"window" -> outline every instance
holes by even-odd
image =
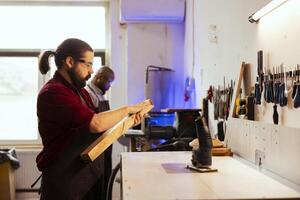
[[[40,143],[37,126],[36,105],[36,100],[38,92],[44,83],[52,77],[56,69],[53,60],[51,60],[51,71],[44,76],[39,73],[37,63],[37,57],[41,50],[46,49],[55,49],[64,39],[73,37],[82,39],[90,44],[95,51],[94,72],[104,63],[106,38],[105,39],[106,27],[106,8],[104,4],[78,2],[74,4],[59,4],[54,2],[40,3],[39,4],[25,5],[0,5],[0,21],[1,25],[0,40],[0,122],[0,142],[7,144],[11,143],[16,144]],[[14,16],[10,13],[17,13]]]

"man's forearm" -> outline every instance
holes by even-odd
[[[93,133],[97,133],[102,132],[112,127],[129,114],[129,110],[128,106],[126,106],[113,110],[102,112],[99,113],[94,115],[91,121],[90,126],[90,131]]]

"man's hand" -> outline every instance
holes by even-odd
[[[146,107],[147,104],[143,103],[139,103],[131,106],[128,106],[128,114],[135,114],[139,112]]]
[[[137,113],[133,115],[134,119],[134,125],[132,126],[136,126],[141,123],[144,118],[144,117],[141,113]]]

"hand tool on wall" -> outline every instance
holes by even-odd
[[[267,102],[268,102],[267,98],[267,94],[268,90],[267,92],[268,84],[269,77],[267,75],[264,80],[264,82],[263,87],[264,87],[263,91],[264,101]]]
[[[274,82],[274,102],[275,104],[279,104],[280,100],[280,94],[279,87],[281,83],[280,80],[279,76],[280,77],[279,71],[277,66],[274,70],[274,66],[273,68],[273,72]]]
[[[274,98],[274,89],[273,85],[274,83],[275,73],[273,73],[272,77],[272,81],[268,83],[271,84],[267,87],[269,87],[268,90],[269,90],[268,94],[269,102],[272,102],[274,103],[273,110],[273,122],[274,124],[278,124],[279,117],[277,109],[277,105]],[[272,101],[272,97],[271,97],[273,94],[273,101]],[[276,77],[277,79],[277,74]]]
[[[295,70],[293,72],[293,78],[292,76],[293,81],[293,85],[292,98],[294,99],[296,93],[297,87],[297,81],[299,84],[299,76],[297,76],[297,68],[295,68]]]
[[[254,91],[255,103],[256,105],[260,105],[261,103],[261,94],[263,90],[263,82],[264,78],[263,67],[263,51],[258,51],[257,54],[257,74],[255,86]]]
[[[269,103],[273,103],[274,101],[274,75],[271,75],[270,70],[268,72],[267,79],[264,83],[265,87],[264,96],[266,102]]]
[[[297,67],[297,73],[296,71],[298,82],[297,80],[296,89],[295,95],[293,99],[294,103],[294,107],[296,108],[300,107],[300,90],[299,75],[299,70],[300,66],[298,64]]]
[[[260,90],[262,93],[263,89],[264,74],[263,67],[263,52],[261,49],[259,52],[258,50],[257,56],[258,66],[257,71],[259,79],[258,84],[259,82],[260,88],[262,90]]]
[[[285,72],[285,97],[288,98],[290,92],[292,92],[293,88],[293,84],[292,71],[288,72],[289,73]],[[289,87],[288,83],[288,75],[290,77],[290,81],[291,83]]]
[[[220,99],[219,94],[219,89],[213,88],[213,94],[214,110],[214,120],[217,120],[219,117],[219,97]]]
[[[231,101],[233,88],[232,83],[233,82],[231,79],[231,85],[228,86],[228,89],[226,89],[226,114],[225,119],[227,120],[229,116],[230,105]]]
[[[282,78],[281,82],[282,81],[280,85],[279,86],[279,105],[282,107],[287,105],[287,96],[285,95],[286,87],[285,81],[286,79],[286,74],[285,74],[283,66],[281,66],[281,78],[282,76],[281,80]]]
[[[213,88],[210,84],[208,91],[207,92],[207,99],[210,101],[208,102],[212,102],[213,96]]]
[[[279,117],[277,109],[277,105],[275,104],[274,103],[273,110],[273,123],[277,125],[279,121]]]
[[[236,101],[236,115],[241,117],[242,116],[246,116],[247,114],[247,99],[245,98],[238,98]]]
[[[261,88],[258,82],[259,78],[258,76],[257,78],[257,83],[255,83],[254,93],[254,97],[255,97],[254,101],[256,105],[260,105],[261,103]]]

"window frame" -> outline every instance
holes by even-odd
[[[100,57],[101,59],[102,65],[106,65],[107,61],[106,60],[107,55],[106,54],[107,45],[108,37],[107,32],[108,34],[108,14],[109,10],[108,8],[109,2],[105,1],[81,1],[83,0],[75,1],[42,1],[36,0],[38,1],[0,1],[0,6],[29,6],[27,5],[36,6],[77,6],[81,7],[86,6],[99,6],[104,7],[105,11],[105,19],[106,39],[105,37],[106,43],[106,49],[94,49],[94,53],[95,57]],[[0,148],[9,147],[13,146],[19,148],[40,148],[42,145],[42,141],[39,134],[38,135],[38,139],[34,140],[0,140]],[[0,49],[0,57],[30,57],[37,58],[42,50],[43,49],[29,49],[31,48],[25,49]],[[40,89],[50,77],[49,72],[45,75],[39,74],[38,77],[38,88]],[[38,129],[37,132],[38,133]]]

